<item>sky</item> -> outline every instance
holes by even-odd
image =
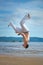
[[[27,26],[30,32],[30,37],[42,37],[43,39],[43,0],[0,0],[0,37],[4,37],[2,36],[7,37],[14,37],[18,36],[15,32],[11,27],[8,27],[8,24],[11,22],[13,22],[15,26],[16,25],[18,27],[20,27],[20,24],[19,24],[22,19],[23,18],[25,14],[29,13],[31,17],[29,21],[28,19],[28,23],[27,20],[25,24],[27,25]]]

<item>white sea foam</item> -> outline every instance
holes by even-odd
[[[23,56],[43,56],[43,42],[30,42],[29,44],[29,48],[27,49],[23,48],[22,44],[24,43],[22,42],[0,42],[0,54],[9,54],[7,55],[11,54],[10,55]]]

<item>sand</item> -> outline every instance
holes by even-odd
[[[0,55],[0,65],[43,65],[43,57],[18,57],[5,55]]]

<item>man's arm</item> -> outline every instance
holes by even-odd
[[[22,35],[27,42],[27,39],[28,35],[27,37],[25,33],[20,33],[17,35]]]

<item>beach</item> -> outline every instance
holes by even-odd
[[[18,57],[5,55],[0,55],[0,65],[43,65],[43,57]]]
[[[0,42],[0,65],[43,65],[43,42],[31,42],[27,44],[29,44],[29,48],[27,49],[23,48],[22,44],[24,43],[22,42]]]

